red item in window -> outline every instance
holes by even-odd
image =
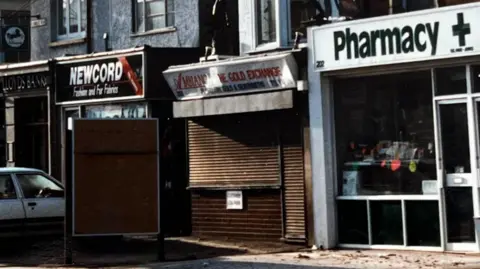
[[[393,172],[394,171],[398,170],[401,166],[401,161],[397,159],[395,160],[393,160],[391,164],[391,168]]]
[[[355,149],[355,143],[354,142],[350,142],[350,147],[352,150]]]
[[[385,167],[386,165],[386,160],[383,160],[381,163],[381,167]]]

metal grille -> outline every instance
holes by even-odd
[[[189,170],[189,187],[260,186],[280,185],[279,177],[278,149],[275,126],[264,117],[259,114],[254,116],[237,115],[208,117],[189,121],[188,126]]]
[[[282,136],[282,146],[284,186],[284,193],[283,198],[284,202],[285,224],[285,238],[290,241],[298,241],[305,242],[306,238],[305,196],[304,167],[302,137],[300,126],[300,120],[298,116],[289,114],[285,116],[284,120],[291,123],[283,127]]]
[[[304,158],[300,117],[292,111],[277,111],[266,113],[257,113],[199,118],[188,122],[189,172],[189,185],[194,191],[192,198],[193,230],[197,235],[246,237],[254,239],[262,234],[269,239],[284,237],[288,241],[305,242],[306,238]],[[272,186],[280,187],[282,175],[283,177],[283,196],[280,190],[262,190],[268,193],[245,190],[245,208],[241,211],[226,211],[225,191],[199,191],[194,189],[200,187],[213,187],[217,188],[232,187],[244,188],[255,187],[261,188]],[[282,221],[282,202],[283,204],[283,224]]]
[[[239,239],[261,241],[278,241],[282,236],[282,218],[281,209],[280,190],[266,190],[262,191],[254,190],[243,191],[244,203],[244,210],[226,210],[226,196],[225,191],[195,191],[192,195],[192,231],[195,236],[206,237],[225,237]]]

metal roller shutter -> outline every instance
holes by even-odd
[[[225,237],[243,240],[268,241],[278,241],[282,236],[282,216],[281,207],[280,190],[247,190],[243,191],[244,199],[244,206],[246,210],[226,210],[226,197],[224,191],[204,191],[200,190],[192,192],[192,231],[195,236],[206,237]]]
[[[224,116],[204,117],[188,121],[188,129],[189,171],[189,184],[190,188],[199,187],[222,187],[261,186],[278,186],[280,182],[280,171],[278,147],[275,125],[262,113],[246,115],[242,114]]]
[[[305,242],[306,236],[304,158],[300,117],[291,110],[262,113],[255,113],[208,117],[189,120],[188,125],[189,169],[189,185],[193,190],[192,197],[193,231],[199,235],[226,236],[246,238],[256,238],[264,229],[265,237],[272,239],[282,237],[291,242]],[[273,190],[268,194],[254,194],[249,191],[244,190],[246,211],[237,212],[225,210],[225,192],[195,190],[195,188],[252,187],[252,186],[265,187],[272,186],[279,187],[283,182],[283,190]],[[275,192],[278,198],[275,203]]]
[[[284,189],[284,193],[283,198],[284,202],[285,226],[285,237],[287,241],[292,241],[305,242],[306,237],[305,193],[304,170],[304,155],[302,141],[302,135],[300,123],[300,117],[290,113],[283,116],[284,121],[291,123],[283,126],[282,137]]]

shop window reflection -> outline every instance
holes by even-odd
[[[402,211],[401,201],[372,201],[370,211],[371,211],[372,227],[372,244],[398,245],[403,245],[404,240],[403,236],[403,232]]]
[[[449,187],[445,190],[447,225],[449,226],[447,235],[448,237],[448,242],[475,242],[475,224],[472,216],[474,216],[472,188],[468,187]]]
[[[430,71],[392,75],[338,80],[334,84],[334,92],[336,132],[339,184],[339,195],[344,196],[414,194],[432,194],[436,192],[436,169],[434,143],[433,110]]]
[[[146,107],[147,107],[145,103],[140,103],[130,104],[126,104],[99,105],[93,106],[87,106],[85,109],[86,118],[99,118],[103,119],[108,118],[147,118],[146,111]]]
[[[471,173],[470,155],[467,113],[467,107],[466,103],[460,103],[458,104],[445,104],[439,106],[439,110],[441,125],[442,148],[444,168],[447,174],[460,173]]]
[[[338,216],[339,242],[342,244],[369,244],[368,228],[367,201],[363,200],[340,200],[337,202]]]
[[[435,81],[436,95],[442,95],[463,94],[467,93],[466,70],[466,66],[460,66],[456,67],[441,68],[435,69]]]
[[[412,246],[440,246],[441,244],[440,230],[439,209],[438,201],[405,201],[406,220],[407,232],[407,245]]]
[[[478,65],[474,66],[471,66],[471,77],[473,85],[472,87],[472,91],[475,93],[479,93],[480,91],[480,66]]]

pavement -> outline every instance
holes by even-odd
[[[251,255],[244,255],[226,256],[208,259],[178,262],[155,263],[138,266],[126,266],[108,267],[112,268],[165,269],[251,269],[316,269],[391,269],[395,268],[410,269],[426,268],[433,269],[473,269],[475,268],[480,269],[480,255],[423,252],[405,251],[379,251],[369,250],[365,251],[345,250],[337,251],[307,251],[286,253]],[[25,267],[7,267],[10,268],[27,268]]]
[[[324,251],[285,253],[277,254],[255,255],[230,256],[222,257],[200,261],[172,264],[157,264],[139,268],[150,268],[154,269],[158,268],[213,269],[229,268],[236,269],[284,269],[288,268],[297,269],[312,269],[316,268],[321,269],[389,269],[396,268],[409,269],[428,268],[435,269],[440,268],[445,269],[476,268],[480,268],[480,256],[442,253],[413,252],[391,251],[375,251],[371,250],[367,251],[341,250],[339,251]]]

